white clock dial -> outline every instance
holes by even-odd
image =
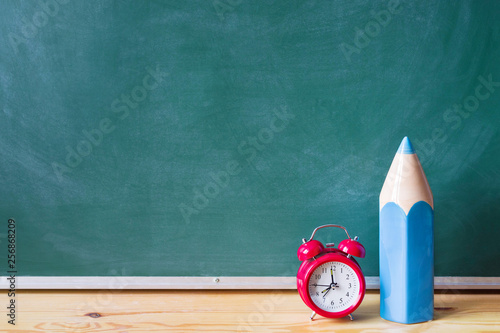
[[[360,282],[356,273],[351,267],[341,262],[333,261],[322,264],[314,271],[310,278],[308,288],[311,299],[320,309],[330,312],[340,312],[345,310],[354,304],[358,298],[360,290]]]

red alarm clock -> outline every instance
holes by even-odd
[[[352,256],[365,258],[365,248],[357,241],[358,237],[351,239],[346,229],[339,225],[330,224],[317,227],[313,232],[309,240],[303,239],[303,243],[298,250],[298,257],[302,262],[297,274],[297,289],[302,299],[308,307],[312,309],[313,313],[310,318],[312,320],[316,314],[330,318],[337,318],[349,316],[352,321],[351,313],[355,311],[361,303],[364,297],[366,288],[365,279],[360,266]],[[339,248],[335,248],[333,243],[327,243],[325,247],[320,241],[312,239],[318,230],[327,227],[334,227],[343,229],[346,233],[348,238],[339,243]]]

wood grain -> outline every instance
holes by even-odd
[[[326,319],[318,316],[313,322],[309,320],[310,311],[301,301],[296,291],[155,291],[149,290],[141,291],[104,290],[100,291],[36,291],[19,291],[16,296],[16,326],[8,325],[5,314],[0,323],[0,332],[205,332],[363,332],[368,333],[383,332],[500,332],[500,292],[482,292],[466,293],[454,290],[438,291],[435,298],[435,320],[427,323],[410,325],[404,325],[385,321],[379,317],[379,293],[372,291],[368,292],[362,304],[354,314],[354,322],[347,319]],[[7,304],[7,294],[3,293],[0,304]]]

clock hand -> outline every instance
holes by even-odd
[[[334,280],[334,277],[332,267],[331,268],[331,276],[332,284],[336,284]]]
[[[313,284],[311,285],[316,287],[317,286],[323,286],[328,287],[331,285],[325,285],[317,284]]]
[[[323,296],[324,299],[328,293],[332,288],[328,288],[326,292]]]

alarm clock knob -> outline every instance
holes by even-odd
[[[366,253],[365,249],[363,245],[357,241],[358,237],[357,236],[353,239],[346,239],[339,243],[338,249],[350,255],[362,258],[364,258]]]
[[[297,252],[298,258],[301,261],[307,260],[321,253],[324,249],[324,247],[322,243],[317,240],[311,240],[307,242],[306,242],[300,246]]]

